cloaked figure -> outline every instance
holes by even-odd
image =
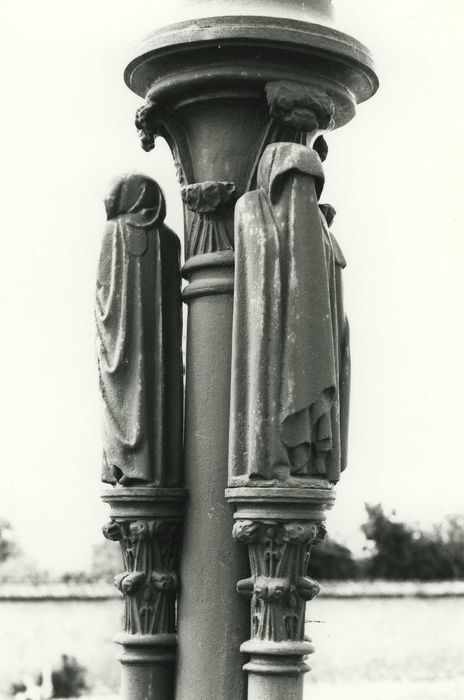
[[[345,312],[343,302],[343,294],[342,271],[346,266],[346,260],[339,244],[330,229],[336,214],[335,208],[329,204],[320,204],[321,218],[325,233],[325,242],[327,250],[327,257],[334,262],[335,275],[330,277],[331,285],[331,298],[335,295],[336,303],[336,318],[333,319],[336,325],[338,336],[339,349],[338,363],[340,422],[340,472],[347,467],[347,458],[351,373],[350,340],[350,331],[348,319]]]
[[[136,173],[127,175],[116,181],[105,201],[107,220],[103,238],[97,278],[95,315],[97,332],[97,353],[100,388],[103,401],[103,458],[102,481],[112,484],[134,485],[177,486],[181,481],[182,409],[183,390],[181,344],[182,330],[180,284],[180,246],[178,237],[164,223],[166,210],[163,192],[156,182],[148,177]]]
[[[295,143],[274,143],[266,148],[259,164],[256,190],[243,195],[237,203],[235,213],[235,273],[229,464],[229,486],[258,484],[264,480],[282,482],[294,477],[322,477],[336,483],[346,465],[346,444],[349,391],[349,364],[348,327],[343,307],[341,273],[344,262],[340,249],[329,231],[326,220],[318,205],[324,179],[320,158],[313,149]]]

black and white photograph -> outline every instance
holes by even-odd
[[[0,700],[464,700],[464,294],[463,135],[463,7],[459,0],[119,0],[0,0],[0,49],[3,79],[0,119],[0,209],[2,213],[0,271],[0,631]]]

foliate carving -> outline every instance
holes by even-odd
[[[162,115],[159,105],[152,97],[151,93],[148,91],[145,102],[136,112],[135,120],[135,124],[141,143],[143,150],[148,152],[154,149],[156,136],[159,135],[159,131]]]
[[[334,105],[330,97],[323,91],[315,87],[310,87],[301,83],[286,81],[277,81],[266,84],[266,92],[271,116],[285,125],[310,133],[320,129],[330,129],[334,119]]]
[[[188,209],[194,213],[188,235],[186,258],[200,254],[233,249],[233,223],[232,206],[235,200],[235,186],[234,182],[206,181],[183,186],[181,190],[183,202]]]
[[[257,184],[257,176],[260,161],[267,146],[274,143],[283,142],[307,145],[308,135],[320,130],[332,129],[335,124],[335,107],[331,98],[323,90],[300,83],[282,80],[267,83],[265,88],[269,109],[270,117],[248,179],[246,192],[253,190]],[[323,162],[327,156],[328,148],[323,136],[319,135],[315,140],[313,147]]]
[[[187,179],[179,155],[174,148],[172,153],[176,176],[178,182],[181,187],[185,186],[187,183]]]
[[[233,182],[211,181],[206,181],[188,185],[182,188],[182,198],[184,203],[191,211],[199,213],[208,213],[216,210],[220,207],[232,201],[235,194],[235,185]]]
[[[178,181],[181,186],[187,183],[186,177],[179,153],[179,145],[172,133],[176,131],[175,121],[171,115],[168,120],[168,114],[165,108],[161,107],[153,95],[153,91],[148,91],[145,102],[136,112],[135,119],[135,125],[143,150],[148,152],[154,149],[156,137],[162,135],[166,138],[170,146]],[[177,141],[182,141],[179,133]]]
[[[320,523],[295,521],[290,522],[239,520],[234,525],[233,534],[236,540],[248,545],[251,570],[251,577],[238,582],[237,587],[238,592],[251,601],[251,639],[279,642],[304,640],[305,604],[319,593],[320,588],[318,583],[307,576],[311,546],[317,544],[323,534]]]
[[[105,538],[120,542],[125,571],[115,577],[115,586],[123,593],[125,600],[124,631],[133,634],[148,634],[171,633],[175,631],[175,600],[178,587],[178,569],[180,530],[179,522],[141,519],[140,520],[116,522],[111,520],[103,529]]]

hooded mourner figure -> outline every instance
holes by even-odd
[[[180,268],[179,261],[180,244],[177,236],[163,223],[165,215],[165,200],[161,189],[155,181],[141,174],[130,174],[116,181],[105,201],[107,221],[104,233],[97,277],[95,314],[97,333],[97,353],[100,388],[103,401],[103,462],[102,481],[125,484],[149,483],[159,486],[176,486],[180,481],[182,430],[182,391]]]
[[[235,274],[229,474],[231,486],[272,479],[284,480],[290,476],[321,476],[335,483],[346,465],[346,427],[340,423],[348,418],[349,358],[347,323],[342,302],[341,269],[344,265],[343,257],[318,206],[324,179],[321,161],[313,149],[293,143],[276,143],[268,146],[262,156],[258,171],[257,190],[243,195],[237,203],[235,217]]]

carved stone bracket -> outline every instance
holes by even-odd
[[[159,107],[156,101],[152,99],[148,93],[145,103],[136,111],[135,122],[137,133],[140,139],[143,150],[148,152],[154,149],[156,136],[159,135],[160,121],[160,114]]]
[[[115,586],[123,593],[125,600],[124,631],[133,634],[154,634],[175,632],[175,602],[178,585],[178,570],[180,523],[175,521],[141,519],[121,522],[111,521],[103,529],[104,536],[111,540],[120,541],[125,571],[115,577]]]
[[[316,84],[308,84],[287,80],[266,82],[264,88],[267,99],[269,114],[269,119],[248,179],[247,191],[252,190],[256,185],[256,177],[259,162],[267,145],[277,142],[289,142],[307,145],[318,132],[335,129],[335,105],[333,100],[326,89],[322,89]],[[327,154],[327,145],[321,133],[315,140],[315,147],[318,153]]]
[[[270,115],[283,125],[290,127],[297,131],[311,133],[319,129],[324,130],[334,128],[334,103],[325,90],[299,83],[287,81],[268,82],[265,88],[269,107]]]
[[[181,190],[182,198],[185,205],[193,214],[187,241],[186,259],[196,255],[233,249],[233,241],[234,237],[232,207],[235,200],[235,184],[231,182],[207,181],[184,186]]]
[[[123,696],[141,700],[147,687],[157,686],[157,696],[162,700],[171,700],[173,694],[176,653],[176,601],[179,581],[178,577],[182,515],[187,490],[179,488],[124,487],[118,486],[103,494],[103,500],[111,505],[110,522],[102,528],[105,538],[120,543],[124,568],[123,572],[115,576],[115,586],[123,593],[125,606],[123,630],[114,640],[123,647],[118,658],[123,667],[122,682]]]
[[[147,93],[144,104],[136,110],[135,121],[135,125],[142,148],[148,153],[155,148],[155,141],[157,136],[163,136],[167,141],[171,149],[172,153],[178,181],[180,185],[185,185],[187,181],[187,176],[183,165],[179,153],[179,149],[181,148],[185,138],[182,128],[177,122],[175,118],[164,105],[162,106],[156,96],[156,91],[150,90]],[[190,172],[188,165],[187,166],[187,172]]]
[[[307,576],[308,567],[311,547],[318,537],[320,525],[314,522],[296,521],[281,522],[274,520],[265,521],[237,520],[233,529],[233,535],[236,541],[248,544],[252,577],[238,582],[237,589],[240,594],[251,600],[251,639],[267,640],[276,642],[293,641],[304,641],[305,604],[319,593],[320,588],[318,583]]]
[[[277,487],[231,488],[226,490],[226,498],[236,506],[233,534],[236,541],[248,547],[251,575],[237,583],[237,592],[250,601],[250,639],[241,645],[241,651],[250,655],[250,661],[243,667],[248,673],[248,698],[270,698],[268,699],[293,697],[297,700],[302,696],[302,676],[310,669],[304,658],[315,650],[305,632],[305,605],[319,593],[319,584],[308,576],[311,548],[321,542],[326,532],[324,524],[326,511],[332,507],[336,495],[328,483],[321,482],[312,488],[281,488]]]

